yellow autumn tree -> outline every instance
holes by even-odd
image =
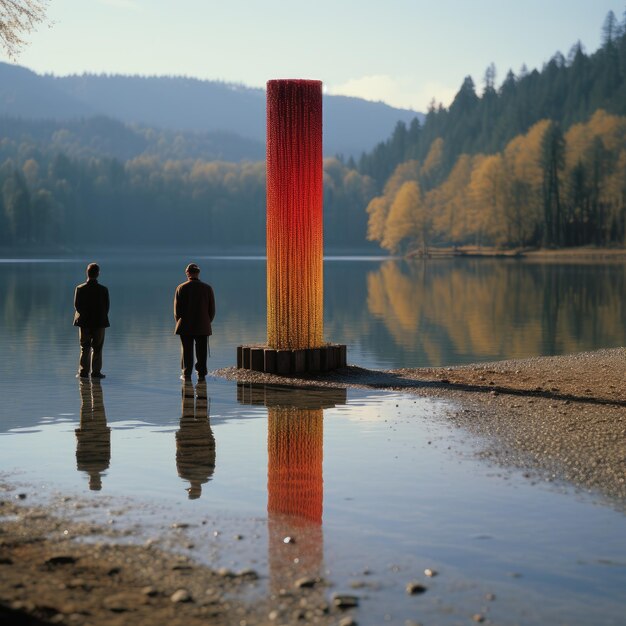
[[[432,222],[428,208],[424,202],[419,184],[415,181],[406,181],[399,189],[391,205],[385,226],[384,236],[381,244],[384,248],[394,252],[409,248],[413,245],[417,244],[425,251],[429,240]]]
[[[448,178],[438,187],[427,194],[427,203],[431,210],[432,214],[434,230],[442,241],[448,241],[457,244],[467,238],[469,231],[467,222],[469,201],[468,196],[468,187],[471,177],[473,166],[473,158],[469,155],[464,154],[459,157]]]
[[[408,181],[417,181],[419,177],[420,165],[418,161],[411,160],[397,166],[394,172],[385,185],[382,196],[377,196],[370,201],[366,209],[368,216],[368,232],[367,236],[368,240],[382,242],[385,235],[386,222],[393,202],[398,191],[403,184]]]
[[[511,244],[523,245],[531,241],[541,224],[543,207],[543,198],[542,194],[543,174],[540,164],[543,137],[549,124],[549,120],[541,120],[532,126],[527,133],[516,137],[507,144],[503,154],[505,174],[503,192],[503,217],[506,222],[504,229],[507,233]]]
[[[440,136],[431,143],[423,165],[420,172],[420,177],[425,187],[429,189],[435,186],[439,181],[443,164],[443,159],[444,141]]]
[[[503,160],[500,154],[486,156],[482,155],[475,159],[468,189],[468,193],[471,203],[471,218],[468,225],[470,230],[470,234],[477,245],[483,245],[487,243],[502,243],[505,236],[505,229],[503,224],[504,174]]]

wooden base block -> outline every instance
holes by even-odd
[[[237,346],[237,368],[288,376],[298,374],[332,371],[347,365],[347,347],[342,344],[329,344],[315,348],[294,350],[281,350],[257,345]]]

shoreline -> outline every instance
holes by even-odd
[[[373,370],[352,366],[330,373],[297,378],[272,375],[233,368],[219,369],[212,374],[237,382],[299,386],[352,387],[404,392],[454,401],[459,409],[451,411],[450,420],[487,443],[480,455],[499,464],[534,472],[553,480],[563,480],[582,488],[595,490],[614,500],[618,508],[626,507],[626,348],[615,348],[558,356],[508,360],[449,367]]]
[[[171,624],[175,626],[250,624],[310,624],[354,626],[359,615],[326,599],[325,582],[320,580],[259,597],[258,591],[267,583],[253,568],[239,571],[215,570],[169,548],[150,543],[132,544],[114,528],[73,520],[68,507],[83,504],[29,506],[17,489],[6,484],[0,483],[0,574],[4,583],[0,588],[0,619],[19,626],[41,626],[49,624],[88,624],[96,626]],[[230,368],[215,371],[210,374],[243,383],[287,385],[293,387],[334,387],[385,390],[450,401],[445,420],[475,436],[481,444],[478,456],[498,465],[527,470],[529,479],[564,481],[607,497],[610,506],[626,511],[626,347],[554,357],[542,357],[449,367],[378,371],[351,366],[332,373],[302,378],[289,378]]]
[[[406,254],[404,258],[409,260],[422,259],[447,259],[451,258],[460,259],[492,258],[546,261],[569,261],[624,260],[626,256],[626,248],[585,246],[557,248],[514,248],[502,249],[494,247],[462,246],[457,248],[439,248],[435,247],[427,249],[425,254],[420,250],[412,251]]]

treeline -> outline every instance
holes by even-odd
[[[546,246],[550,247],[624,244],[626,240],[626,22],[620,25],[611,12],[605,21],[603,47],[589,58],[577,44],[567,60],[557,56],[541,71],[516,79],[510,73],[497,94],[493,87],[494,69],[489,69],[483,98],[477,98],[470,78],[466,80],[449,110],[430,110],[423,128],[415,121],[408,130],[399,126],[391,139],[359,162],[360,172],[370,171],[379,186],[384,171],[375,167],[375,163],[395,164],[377,195],[368,203],[368,238],[394,254],[432,245]]]
[[[559,247],[563,246],[624,244],[626,237],[626,118],[597,111],[588,122],[573,125],[565,134],[558,123],[547,120],[538,121],[527,133],[511,140],[503,151],[490,155],[461,155],[447,178],[440,185],[431,185],[442,167],[443,139],[435,141],[424,162],[409,161],[398,166],[386,184],[383,193],[372,200],[367,207],[369,218],[368,237],[391,252],[405,252],[415,248],[425,249],[432,244],[460,245],[533,246]]]
[[[329,158],[324,163],[325,242],[328,250],[354,251],[378,245],[395,253],[433,245],[561,246],[625,244],[626,235],[626,25],[609,12],[604,24],[602,47],[589,57],[578,43],[566,58],[559,53],[540,71],[509,73],[497,90],[495,67],[488,68],[480,98],[469,76],[449,108],[432,105],[422,125],[416,118],[408,125],[399,122],[391,138],[358,161]],[[130,127],[105,117],[71,122],[22,122],[0,118],[0,246],[43,245],[58,247],[161,245],[176,247],[203,245],[220,251],[235,247],[263,249],[265,234],[265,166],[261,160],[234,162],[237,157],[215,153],[215,136]]]
[[[262,249],[265,237],[265,165],[263,161],[237,163],[197,160],[161,160],[155,156],[143,155],[124,162],[111,158],[79,158],[46,149],[33,143],[17,143],[5,139],[0,142],[0,246],[40,245],[77,249],[88,246],[167,246],[173,248],[195,245],[224,251],[232,247]],[[327,159],[324,164],[326,241],[328,247],[363,248],[367,223],[363,208],[373,193],[373,182],[334,159]]]
[[[490,154],[501,151],[514,137],[527,132],[531,126],[544,119],[556,120],[565,130],[572,124],[587,120],[596,110],[601,109],[617,115],[626,115],[626,13],[621,24],[613,12],[609,12],[602,27],[602,47],[592,54],[586,55],[580,42],[574,45],[566,58],[559,52],[539,71],[535,69],[529,72],[524,65],[517,75],[510,69],[500,86],[496,89],[496,69],[493,64],[486,69],[483,80],[484,86],[481,96],[476,93],[476,86],[471,76],[466,77],[449,109],[432,102],[423,124],[415,118],[409,125],[399,122],[392,136],[369,153],[363,154],[356,165],[360,173],[373,177],[380,191],[399,164],[411,160],[425,161],[435,140],[443,140],[440,158],[441,164],[431,185],[440,184],[448,176],[461,154]]]
[[[141,156],[156,157],[161,160],[174,160],[195,159],[228,161],[259,160],[264,159],[265,149],[262,142],[244,138],[233,133],[212,131],[208,132],[177,131],[138,125],[128,125],[110,117],[100,115],[70,120],[39,120],[5,116],[0,116],[0,162],[12,157],[21,143],[28,149],[41,145],[46,152],[61,153],[73,158],[108,157],[124,161]]]

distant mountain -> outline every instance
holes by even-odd
[[[112,157],[124,162],[140,156],[155,157],[161,160],[193,160],[238,162],[246,160],[262,160],[265,155],[265,148],[262,142],[244,138],[234,133],[216,132],[200,132],[165,130],[142,126],[130,125],[109,117],[98,115],[83,118],[61,119],[27,119],[23,117],[4,116],[0,114],[0,140],[9,140],[18,144],[37,145],[40,149],[61,153],[74,158],[89,158]],[[0,148],[0,160],[3,153]]]
[[[212,135],[214,144],[214,153],[239,154],[246,141],[251,152],[242,154],[241,158],[257,159],[265,140],[265,90],[229,83],[181,77],[151,77],[108,75],[90,75],[59,77],[37,74],[23,67],[0,63],[0,115],[27,119],[70,120],[95,116],[106,116],[128,124]],[[358,156],[389,136],[399,120],[408,123],[417,116],[423,121],[423,115],[409,110],[393,108],[383,103],[341,96],[324,96],[324,151],[326,155]],[[232,141],[239,142],[236,150],[225,146]]]

